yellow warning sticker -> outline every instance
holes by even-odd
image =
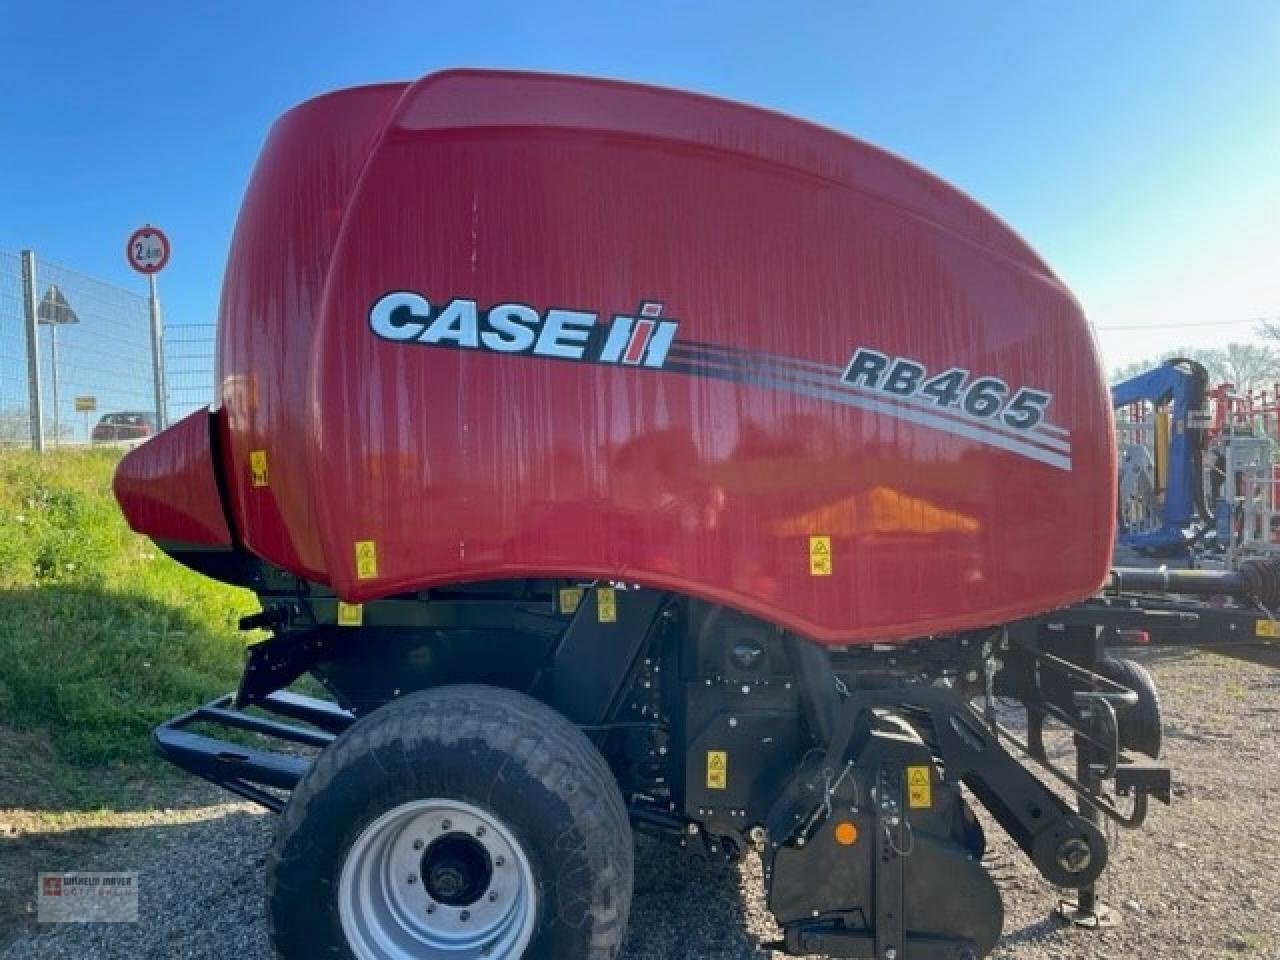
[[[269,486],[267,455],[265,450],[251,450],[249,456],[249,461],[251,481],[251,486],[257,488]]]
[[[337,607],[337,625],[351,627],[361,626],[363,621],[361,604],[352,604],[339,601]]]
[[[611,586],[601,586],[596,589],[598,623],[612,623],[616,621],[617,614],[616,607],[616,589]]]
[[[907,789],[907,807],[915,809],[930,808],[932,804],[932,784],[930,767],[926,765],[906,767]]]
[[[727,751],[709,750],[706,753],[706,788],[722,790],[727,788]]]
[[[355,541],[354,549],[357,579],[372,579],[377,577],[378,573],[377,567],[376,544],[373,540]]]
[[[1280,638],[1280,621],[1268,619],[1259,619],[1256,623],[1255,632],[1256,636],[1271,638]]]
[[[809,536],[809,564],[811,576],[828,576],[832,574],[832,567],[831,544],[829,536]]]
[[[572,614],[578,609],[584,594],[583,588],[579,587],[570,587],[559,589],[559,612],[562,614]]]

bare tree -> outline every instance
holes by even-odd
[[[1280,352],[1268,345],[1245,343],[1231,343],[1222,348],[1205,348],[1183,347],[1165,351],[1157,358],[1130,364],[1114,370],[1111,379],[1113,383],[1125,380],[1151,369],[1172,358],[1184,358],[1196,361],[1205,366],[1211,383],[1230,383],[1241,390],[1270,386],[1280,379]],[[1280,334],[1280,320],[1276,331]]]
[[[1225,348],[1226,380],[1242,390],[1273,386],[1280,377],[1280,356],[1274,348],[1262,344],[1232,343]]]
[[[1226,351],[1212,348],[1188,347],[1174,348],[1163,352],[1155,358],[1135,362],[1113,370],[1111,378],[1112,383],[1123,381],[1152,369],[1173,358],[1184,358],[1198,362],[1205,366],[1212,382],[1218,382],[1229,379]]]

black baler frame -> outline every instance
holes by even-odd
[[[355,721],[354,715],[333,703],[278,689],[307,671],[316,662],[333,656],[342,639],[331,633],[279,633],[251,647],[240,689],[163,723],[152,733],[155,750],[171,763],[274,811],[281,811],[286,801],[268,790],[287,791],[295,787],[311,763],[297,748],[321,749]],[[1109,593],[1049,613],[1009,624],[1005,629],[1012,639],[1033,636],[1044,627],[1071,631],[1092,628],[1099,647],[1191,647],[1280,668],[1280,645],[1259,636],[1258,624],[1272,619],[1260,606],[1217,607],[1173,597],[1133,593]],[[597,619],[595,590],[588,589],[553,650],[549,669],[539,675],[537,693],[582,725],[603,723],[605,709],[616,702],[632,674],[633,664],[654,616],[661,612],[666,595],[651,591],[620,591],[617,595],[620,614],[617,625],[628,631],[624,643],[612,646],[620,652],[608,672],[609,684],[575,685],[556,675],[555,664],[560,655],[574,661],[587,649],[604,646],[591,643]],[[252,747],[190,731],[197,724],[250,732],[281,741],[287,748],[281,751]],[[831,709],[813,705],[810,720],[819,731],[834,724]],[[1136,777],[1124,777],[1137,792],[1164,793],[1159,784],[1147,782],[1135,767]],[[246,620],[246,627],[261,626],[264,615],[278,627],[289,617],[270,613]],[[811,686],[815,665],[800,661],[796,675]],[[883,652],[849,647],[848,658],[885,657]],[[304,727],[248,712],[251,706],[282,718],[305,723]],[[905,662],[914,652],[904,647],[898,657]],[[1138,633],[1145,634],[1145,641],[1134,643]],[[646,821],[648,811],[636,811]]]
[[[356,720],[353,715],[329,702],[285,691],[275,691],[257,702],[258,707],[292,720],[304,721],[308,726],[285,723],[235,708],[235,695],[227,694],[163,723],[153,731],[153,746],[162,757],[183,769],[279,814],[287,802],[268,789],[291,791],[310,767],[311,759],[302,754],[262,749],[214,738],[189,730],[195,724],[211,725],[254,733],[306,748],[324,748]]]
[[[804,719],[832,770],[840,767],[858,718],[880,708],[909,715],[951,779],[963,779],[1048,880],[1079,889],[1073,916],[1096,919],[1100,908],[1092,886],[1108,857],[1100,825],[1103,813],[1127,828],[1141,824],[1149,795],[1169,803],[1170,771],[1121,755],[1115,710],[1132,706],[1136,695],[1098,673],[1108,647],[1195,647],[1280,668],[1280,648],[1261,637],[1259,625],[1271,616],[1251,595],[1237,596],[1236,606],[1214,606],[1173,596],[1113,591],[1047,614],[983,631],[891,647],[822,648],[781,632]],[[300,591],[283,604],[271,606],[246,626],[270,625],[274,636],[251,647],[240,689],[162,724],[153,734],[156,750],[175,765],[278,813],[313,762],[307,751],[323,750],[357,718],[336,704],[278,689],[322,662],[361,655],[354,635],[316,617],[334,599]],[[682,622],[682,607],[671,594],[644,589],[617,589],[607,630],[601,615],[600,585],[586,588],[575,611],[538,612],[522,597],[510,609],[548,640],[542,665],[530,676],[528,692],[556,708],[602,745],[614,730],[650,725],[622,710],[663,650],[672,651],[670,628]],[[884,943],[908,944],[914,956],[958,956],[974,945],[958,940],[903,937],[901,864],[880,849],[873,937],[828,921],[806,919],[787,925],[785,947],[793,952],[820,948],[846,956],[881,956]],[[1001,727],[990,710],[1001,660],[1031,685],[1013,695],[1042,716],[1054,716],[1075,732],[1077,769],[1073,778]],[[747,841],[741,824],[699,819],[695,812],[636,794],[628,797],[634,826],[698,841],[710,856]],[[798,776],[768,811],[766,836],[777,846],[821,809],[824,798],[808,794]],[[1069,787],[1080,800],[1074,812],[1002,748],[1010,742]],[[1037,679],[1046,671],[1061,671],[1084,685],[1069,709],[1056,709]],[[469,623],[487,618],[477,604],[431,600],[428,616]],[[251,746],[195,732],[204,725],[275,739],[281,749]],[[1105,800],[1101,783],[1114,778],[1117,795],[1133,797],[1132,813],[1123,814]],[[1063,850],[1085,841],[1089,862],[1068,868]],[[683,743],[683,717],[663,717],[659,725]],[[422,600],[404,596],[391,613],[400,619]],[[954,676],[956,689],[930,686],[928,678]],[[969,704],[985,691],[988,716]],[[1090,711],[1102,714],[1101,735],[1091,728]],[[861,678],[866,688],[849,690],[841,679]],[[921,681],[882,684],[893,676]],[[892,820],[897,808],[876,814]]]

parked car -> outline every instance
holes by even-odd
[[[125,442],[133,445],[154,435],[157,431],[157,423],[155,415],[150,412],[112,412],[103,415],[93,429],[91,441],[94,445]]]

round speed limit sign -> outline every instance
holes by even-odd
[[[135,230],[129,237],[126,248],[126,257],[130,265],[137,271],[144,274],[153,274],[158,272],[167,264],[170,254],[170,246],[168,238],[159,228],[148,225]]]

